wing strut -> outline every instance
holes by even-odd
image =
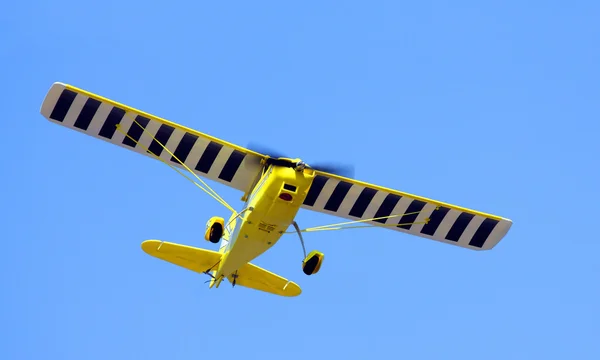
[[[193,183],[224,206],[234,213],[236,212],[222,197],[207,184],[205,182],[177,157],[164,145],[159,141],[150,132],[150,136],[165,150],[199,180],[205,187],[203,187],[195,181],[184,174],[178,169],[145,147],[132,137],[122,130],[120,124],[116,124],[115,126],[117,130],[158,159],[176,171],[181,175]],[[140,125],[136,119],[127,113],[126,116],[129,116],[133,121],[132,127],[135,125],[139,126],[142,130],[142,132],[148,132],[144,126]]]
[[[401,216],[418,214],[420,212],[413,212],[409,213],[405,213],[373,218],[344,222],[313,227],[308,228],[300,230],[295,222],[293,224],[297,231],[290,232],[286,232],[286,234],[290,234],[296,232],[299,234],[302,232],[329,231],[350,229],[357,228],[365,228],[369,227],[373,228],[373,225],[367,225],[345,226],[342,225],[347,225],[366,222],[382,219],[386,219],[396,217],[401,217]],[[405,225],[426,224],[430,221],[430,217],[423,220],[425,221],[394,224],[382,224],[379,226],[390,226],[397,227]]]

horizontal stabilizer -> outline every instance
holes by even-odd
[[[214,251],[189,246],[185,245],[159,241],[160,240],[147,240],[142,243],[142,250],[152,256],[198,273],[203,273],[209,269],[216,269],[216,265],[220,260],[222,254]],[[253,264],[247,263],[238,270],[235,285],[249,288],[281,296],[291,297],[300,295],[301,291],[300,287],[296,284],[278,275],[261,268]],[[232,283],[234,278],[230,275],[227,279]]]
[[[236,285],[245,287],[281,296],[292,297],[297,296],[301,294],[301,288],[295,283],[276,274],[250,263],[246,263],[237,273]],[[229,276],[228,280],[233,283],[233,276]]]
[[[198,273],[204,273],[207,269],[216,268],[222,254],[214,251],[178,244],[159,241],[161,240],[147,240],[142,243],[141,247],[146,253],[152,256],[179,266]]]

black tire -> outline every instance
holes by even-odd
[[[305,262],[303,266],[303,272],[307,275],[312,275],[314,272],[316,268],[319,263],[319,256],[315,255]]]
[[[219,223],[214,223],[211,228],[209,237],[209,241],[215,244],[219,242],[223,234],[223,226]]]

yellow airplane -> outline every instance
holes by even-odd
[[[52,85],[42,103],[41,114],[52,122],[156,159],[166,164],[206,192],[232,213],[227,220],[218,216],[210,218],[206,225],[205,240],[216,244],[220,242],[218,251],[204,249],[157,240],[145,240],[140,247],[152,256],[201,274],[211,276],[209,288],[218,287],[225,278],[232,284],[283,296],[298,296],[302,291],[296,283],[250,263],[277,243],[284,233],[298,233],[304,253],[302,264],[303,272],[308,275],[316,274],[321,267],[324,256],[321,252],[311,251],[307,256],[302,232],[337,230],[360,227],[381,227],[469,249],[480,250],[492,249],[507,233],[513,223],[509,219],[362,182],[337,174],[334,170],[320,169],[293,158],[271,156],[247,149],[66,84],[57,82]],[[340,217],[351,221],[323,226],[301,229],[294,219],[301,208]],[[204,182],[201,177],[223,184],[242,192],[243,209],[237,212]],[[195,180],[181,171],[186,170]],[[287,231],[291,225],[295,231]]]

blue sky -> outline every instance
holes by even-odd
[[[5,170],[1,178],[3,243],[0,353],[7,359],[190,359],[244,358],[279,359],[332,358],[489,359],[595,359],[600,357],[600,260],[600,242],[593,226],[597,220],[600,146],[597,139],[600,91],[599,2],[532,1],[528,2],[429,1],[412,4],[391,1],[251,2],[210,3],[177,0],[154,6],[150,2],[109,0],[98,3],[71,1],[6,3],[0,15],[0,26]],[[322,250],[326,257],[320,274],[309,278],[301,272],[302,251],[296,237],[286,237],[255,263],[295,281],[304,289],[301,297],[288,299],[228,285],[209,291],[203,277],[151,257],[141,251],[140,242],[152,238],[215,249],[201,237],[207,218],[226,214],[223,208],[164,164],[52,124],[38,113],[45,93],[55,80],[74,85],[240,145],[256,141],[310,161],[341,161],[354,164],[357,179],[508,217],[515,222],[507,237],[491,252],[475,252],[382,229],[307,234],[307,248]],[[301,226],[323,225],[337,219],[303,211],[297,218]],[[240,193],[211,183],[229,203],[240,207]]]

